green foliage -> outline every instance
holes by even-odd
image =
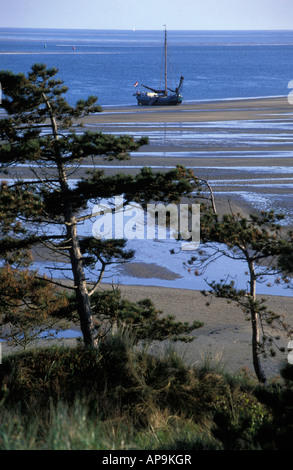
[[[51,405],[49,415],[47,419],[40,420],[31,418],[28,424],[20,412],[8,412],[2,411],[0,427],[0,450],[108,450],[112,451],[121,450],[162,450],[166,449],[179,450],[221,450],[221,444],[190,420],[174,416],[157,413],[157,425],[151,424],[144,429],[138,429],[134,427],[130,417],[117,416],[113,419],[104,420],[91,416],[87,404],[82,400],[77,399],[73,405],[69,407],[66,403],[60,402],[55,406]]]
[[[258,438],[264,450],[287,450],[291,448],[293,436],[293,391],[292,384],[285,387],[282,387],[277,384],[271,384],[270,388],[258,390],[256,394],[258,400],[270,409],[270,418],[265,421],[258,434]]]
[[[92,300],[94,313],[102,325],[107,325],[111,328],[115,327],[134,330],[137,341],[141,340],[152,341],[156,340],[161,341],[166,339],[170,339],[174,341],[181,341],[190,342],[195,338],[189,335],[196,329],[202,326],[201,322],[196,321],[191,324],[187,322],[176,322],[173,315],[164,316],[162,311],[157,310],[150,299],[143,299],[135,303],[123,298],[120,289],[113,289],[102,292],[95,293]]]
[[[289,337],[292,333],[292,329],[288,323],[284,321],[283,315],[275,313],[275,312],[267,308],[267,299],[263,297],[257,298],[248,294],[246,290],[235,288],[235,283],[233,280],[228,284],[222,280],[218,282],[213,281],[207,284],[212,288],[210,292],[213,296],[227,299],[227,303],[234,301],[242,310],[247,320],[251,320],[252,314],[258,316],[262,326],[262,336],[259,340],[258,345],[258,350],[265,358],[269,355],[273,357],[276,353],[277,343],[273,340],[278,340],[281,332]],[[208,296],[207,291],[202,291],[203,295]]]
[[[101,111],[100,107],[95,105],[96,97],[90,97],[86,100],[80,100],[75,107],[70,106],[66,101],[62,95],[66,93],[68,89],[60,79],[54,78],[59,70],[55,68],[47,69],[46,64],[34,64],[26,77],[23,73],[15,74],[9,71],[0,71],[0,80],[5,97],[2,101],[2,105],[13,118],[17,124],[27,124],[34,125],[37,123],[41,123],[47,118],[47,111],[44,105],[44,94],[49,98],[53,110],[58,120],[62,121],[64,129],[70,126],[73,118],[81,117],[89,112],[96,112]]]
[[[202,241],[206,243],[211,242],[224,243],[230,250],[230,258],[247,259],[248,253],[246,253],[248,246],[252,253],[250,253],[253,260],[259,262],[269,257],[275,257],[284,254],[292,253],[292,233],[286,233],[279,223],[284,217],[282,214],[277,214],[273,211],[267,212],[263,211],[259,216],[255,214],[250,214],[249,218],[244,217],[239,213],[224,214],[220,219],[216,214],[208,212],[202,214],[201,221],[201,227]],[[235,248],[239,248],[240,252],[235,251]],[[274,267],[277,267],[275,263]]]
[[[36,272],[25,269],[16,269],[6,264],[0,270],[0,324],[1,338],[7,341],[9,345],[25,348],[35,340],[41,337],[46,338],[55,336],[59,329],[66,328],[66,323],[59,323],[56,317],[55,312],[68,306],[68,300],[65,294],[56,291],[52,284],[48,283],[45,277],[38,277]]]
[[[32,259],[29,249],[32,244],[40,242],[40,238],[35,235],[23,221],[32,217],[37,218],[42,212],[42,202],[39,197],[31,192],[29,188],[25,189],[18,185],[8,186],[6,182],[2,182],[0,188],[0,255],[4,262],[0,269],[0,326],[2,339],[6,339],[10,345],[25,347],[40,336],[51,336],[52,329],[57,332],[61,325],[56,325],[56,318],[51,314],[67,304],[66,296],[56,292],[52,285],[48,283],[46,278],[39,276],[37,271],[28,269]]]
[[[169,340],[174,342],[178,341],[191,342],[196,338],[192,334],[195,330],[203,326],[203,322],[195,321],[191,323],[177,321],[173,315],[164,315],[163,311],[157,309],[150,299],[142,299],[137,302],[133,302],[122,296],[121,289],[112,287],[112,289],[96,291],[91,297],[93,315],[99,331],[101,340],[108,337],[111,332],[119,330],[132,332],[136,342],[142,341],[146,343]],[[53,315],[57,319],[64,319],[78,323],[75,295],[67,297],[68,303],[55,311]]]
[[[59,400],[63,400],[69,403],[77,396],[83,392],[88,393],[97,382],[100,370],[100,359],[96,351],[80,349],[53,348],[47,349],[45,348],[40,350],[32,350],[3,358],[3,366],[0,370],[0,379],[2,391],[6,397],[5,402],[9,405],[16,406],[23,410],[36,408],[47,406],[50,399],[55,403]]]
[[[284,247],[283,251],[280,255],[278,260],[278,264],[279,266],[282,270],[283,271],[288,274],[292,274],[293,272],[293,259],[292,246],[288,245],[290,246]],[[291,238],[291,244],[293,244],[293,232],[291,231],[290,230],[289,235]]]
[[[9,187],[5,181],[2,181],[0,185],[0,257],[10,264],[15,263],[25,265],[29,264],[30,260],[28,249],[31,245],[37,241],[37,237],[34,236],[23,223],[23,219],[31,217],[33,215],[37,217],[40,213],[42,209],[42,204],[38,196],[34,194],[30,191],[22,188],[17,185],[13,187]]]
[[[219,397],[215,407],[213,435],[223,443],[225,448],[234,449],[232,450],[255,447],[256,450],[259,446],[258,437],[259,430],[262,429],[263,423],[271,417],[268,410],[263,404],[259,402],[255,396],[248,392],[237,389],[229,391],[228,395]],[[252,440],[253,445],[250,444]]]

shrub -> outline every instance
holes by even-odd
[[[124,329],[123,333],[108,336],[101,344],[98,351],[81,348],[50,348],[24,352],[4,357],[0,372],[0,413],[2,417],[0,432],[0,447],[13,446],[10,436],[16,435],[15,446],[30,445],[45,446],[43,441],[53,448],[103,448],[127,448],[182,449],[257,449],[284,448],[292,439],[292,386],[275,383],[268,387],[260,386],[242,374],[233,378],[205,366],[200,369],[189,367],[170,347],[162,357],[153,356],[144,348],[138,346],[131,332]],[[79,417],[82,421],[79,426],[83,433],[80,437],[72,430]],[[30,438],[30,443],[23,439],[24,433]],[[98,440],[99,433],[105,437]]]
[[[40,406],[45,406],[50,398],[55,402],[61,399],[69,401],[73,400],[77,394],[84,392],[91,392],[95,381],[94,378],[98,376],[101,371],[100,362],[100,358],[96,351],[76,348],[43,348],[45,349],[32,350],[16,354],[3,358],[3,363],[0,369],[0,380],[2,391],[2,398],[4,389],[7,404],[17,402],[21,408],[26,407],[31,407],[36,403]]]

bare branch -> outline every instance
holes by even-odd
[[[99,286],[102,280],[105,270],[106,266],[106,262],[99,258],[99,259],[102,264],[102,266],[100,272],[99,277],[93,288],[88,292],[89,297],[93,295]]]
[[[76,288],[75,286],[71,286],[66,284],[66,285],[58,281],[53,280],[48,278],[37,276],[36,275],[36,279],[37,279],[48,282],[55,285],[63,288],[66,289],[76,290]]]

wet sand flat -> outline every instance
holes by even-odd
[[[171,123],[183,121],[201,122],[218,120],[251,119],[257,119],[261,116],[267,119],[274,119],[278,113],[284,114],[293,112],[292,107],[289,103],[287,97],[274,97],[270,98],[258,98],[211,101],[204,101],[196,103],[183,104],[175,107],[146,107],[148,106],[114,107],[104,109],[103,112],[81,119],[85,123],[132,123],[137,121],[146,123],[155,122],[167,122]]]
[[[182,165],[193,170],[197,177],[209,180],[219,204],[229,207],[234,204],[236,208],[241,207],[246,210],[271,209],[285,213],[289,217],[293,202],[293,107],[288,101],[287,97],[234,100],[196,103],[167,108],[159,107],[144,107],[136,106],[125,108],[111,108],[83,120],[85,128],[116,134],[129,134],[135,137],[149,136],[149,144],[134,152],[128,161],[98,162],[99,168],[103,168],[107,174],[114,174],[118,171],[134,174],[144,166],[150,166],[157,171],[164,171],[177,165]]]

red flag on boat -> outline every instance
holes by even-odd
[[[137,87],[138,85],[138,80],[134,85],[134,87]]]

